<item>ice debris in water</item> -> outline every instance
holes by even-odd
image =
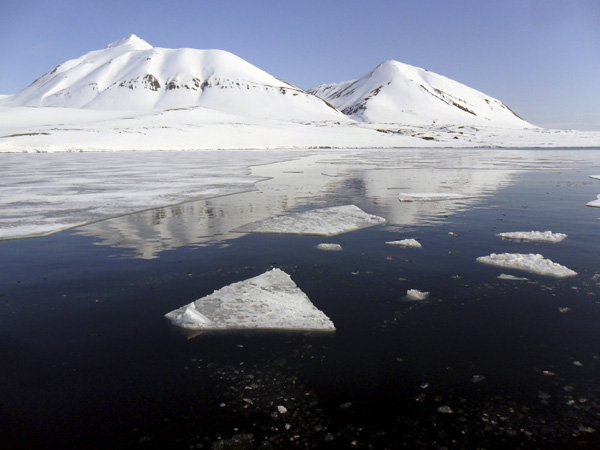
[[[555,263],[539,254],[529,254],[509,253],[497,254],[493,253],[488,256],[477,257],[477,261],[486,264],[507,268],[522,270],[541,275],[561,277],[577,276],[576,272],[562,265]]]
[[[472,198],[477,196],[472,195],[468,195],[456,193],[400,193],[397,198],[402,202],[429,201],[457,200],[464,199]]]
[[[530,241],[553,242],[559,242],[567,238],[568,235],[561,233],[554,233],[551,231],[532,231],[528,232],[506,232],[497,234],[496,236],[506,239],[525,240]]]
[[[314,306],[304,292],[299,289],[288,274],[279,269],[273,269],[261,275],[226,286],[209,295],[164,315],[176,326],[191,330],[259,329],[269,330],[332,331],[336,330],[331,320],[321,311]]]
[[[317,245],[317,249],[324,251],[340,251],[342,250],[342,246],[340,244],[330,243],[321,243]]]
[[[600,207],[600,195],[598,195],[596,200],[592,201],[587,203],[587,206],[594,207]]]
[[[404,247],[415,248],[420,248],[423,246],[415,239],[402,239],[404,240],[388,241],[387,240],[386,244]]]
[[[424,300],[428,298],[430,294],[429,292],[423,292],[419,290],[415,289],[411,289],[407,291],[406,299],[407,298],[408,300],[417,301]]]
[[[507,274],[502,273],[497,277],[498,279],[516,281],[529,281],[529,279],[525,277],[518,277],[513,275]]]
[[[245,225],[237,229],[238,232],[268,233],[310,235],[331,236],[364,228],[385,223],[384,218],[366,213],[354,205],[339,206],[316,209],[303,212],[287,214],[270,218]]]

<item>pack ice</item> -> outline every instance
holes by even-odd
[[[496,236],[506,239],[526,240],[530,241],[553,242],[559,242],[567,238],[568,235],[561,233],[554,233],[551,231],[546,231],[542,232],[538,231],[531,231],[529,232],[506,232],[497,234]]]
[[[456,193],[400,193],[397,198],[402,202],[432,201],[454,200],[458,200],[472,198],[478,196]]]
[[[568,268],[543,257],[541,254],[527,254],[509,253],[497,254],[493,253],[488,256],[477,257],[477,261],[486,264],[507,268],[522,270],[541,275],[560,277],[568,277],[577,275],[576,272]]]
[[[288,274],[279,269],[272,269],[264,274],[226,286],[209,295],[164,315],[176,326],[190,330],[286,330],[309,331],[336,331],[332,321],[321,311],[314,306],[304,292],[299,289]]]
[[[317,209],[296,213],[282,215],[251,223],[240,227],[235,231],[242,232],[288,234],[331,236],[385,223],[384,218],[366,213],[354,205],[344,205]]]

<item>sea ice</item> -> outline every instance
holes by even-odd
[[[322,312],[314,306],[306,295],[296,285],[288,274],[279,269],[272,269],[262,275],[226,286],[208,295],[165,315],[175,326],[190,330],[218,330],[243,329],[317,331],[336,331],[332,321]]]
[[[498,279],[516,281],[528,281],[529,279],[525,277],[517,277],[513,275],[503,273],[497,277]]]
[[[317,245],[317,249],[325,251],[340,251],[342,250],[342,246],[340,244],[330,243],[321,243]]]
[[[420,248],[423,246],[415,239],[402,239],[404,240],[391,241],[387,241],[386,244],[404,247],[416,248]]]
[[[384,218],[366,213],[354,205],[345,205],[311,210],[303,212],[282,215],[251,223],[240,227],[235,231],[242,232],[288,234],[331,236],[372,226],[381,224],[385,222]]]
[[[598,195],[596,200],[592,201],[587,203],[587,206],[594,207],[600,207],[600,195]]]
[[[428,298],[430,294],[429,292],[423,292],[416,289],[411,289],[407,291],[407,293],[406,297],[408,300],[417,301],[424,300]]]
[[[529,232],[506,232],[497,234],[496,236],[506,239],[525,240],[530,241],[553,242],[559,242],[567,238],[568,235],[561,233],[554,233],[551,231],[546,231],[542,232],[538,231],[531,231]]]
[[[571,270],[566,267],[559,264],[555,263],[539,254],[525,254],[511,253],[497,254],[493,253],[488,256],[478,257],[476,261],[486,264],[507,268],[522,270],[542,275],[560,277],[566,277],[578,275],[575,271]]]
[[[600,180],[600,175],[591,175],[588,177],[595,179]]]
[[[478,196],[455,193],[400,193],[397,198],[402,202],[430,201],[456,200],[472,198]]]

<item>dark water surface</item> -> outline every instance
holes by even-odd
[[[256,191],[133,215],[42,238],[0,242],[0,448],[56,448],[67,449],[162,448],[600,448],[600,255],[598,243],[600,209],[584,206],[600,193],[600,181],[588,178],[600,170],[597,152],[533,152],[524,164],[520,151],[504,151],[483,170],[444,167],[443,154],[439,161],[402,168],[400,152],[377,170],[369,170],[364,160],[354,159],[340,171],[340,162],[322,163],[314,173],[331,178],[315,192],[293,185],[284,175],[308,176],[308,168],[283,168]],[[189,339],[168,324],[163,314],[225,286],[260,274],[273,267],[281,268],[336,325],[335,334],[254,332],[211,333]],[[230,230],[245,222],[284,210],[350,204],[388,219],[388,224],[331,237],[239,234]],[[578,272],[576,277],[559,279],[481,265],[474,259],[494,252],[539,253]],[[403,204],[396,199],[398,192],[434,191],[481,193],[486,196],[462,201]],[[568,233],[566,241],[554,244],[501,240],[495,233],[533,230]],[[423,249],[397,248],[384,242],[404,238],[420,238]],[[403,301],[408,288],[431,292],[429,299],[418,302]],[[323,252],[314,248],[320,242],[341,243],[343,252]],[[501,273],[527,277],[528,281],[500,280]],[[376,152],[372,158],[385,162],[390,157]]]

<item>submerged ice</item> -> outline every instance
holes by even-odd
[[[288,234],[331,236],[385,223],[384,218],[366,213],[354,205],[345,205],[311,210],[303,212],[286,214],[251,223],[237,229],[236,231],[242,232]]]
[[[497,254],[493,253],[488,256],[477,257],[477,261],[486,264],[507,268],[522,270],[541,275],[560,277],[568,277],[578,275],[575,271],[545,258],[539,254],[529,254],[509,253]]]
[[[223,330],[234,329],[320,331],[334,331],[335,327],[330,319],[321,311],[314,306],[305,293],[300,290],[288,274],[279,269],[273,269],[261,275],[229,285],[191,303],[168,313],[164,316],[176,326],[190,330]]]
[[[506,232],[495,235],[504,239],[526,240],[530,241],[553,242],[559,242],[567,238],[568,235],[561,233],[554,233],[551,231],[532,231],[528,232]]]

